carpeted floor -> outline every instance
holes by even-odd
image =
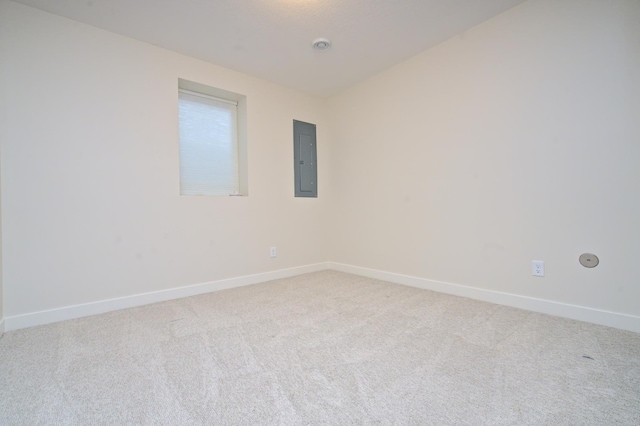
[[[488,424],[579,425],[640,424],[640,334],[489,304],[332,271],[322,272],[6,333],[0,339],[0,425],[61,424],[187,424],[250,425],[347,424],[484,425]]]

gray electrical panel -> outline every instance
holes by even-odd
[[[293,121],[294,133],[294,157],[295,197],[317,197],[317,163],[316,140],[316,125],[295,120]]]

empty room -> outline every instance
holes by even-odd
[[[226,424],[230,425],[387,424],[523,424],[640,425],[640,0],[0,0],[0,424]]]

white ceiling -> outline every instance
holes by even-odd
[[[223,66],[235,70],[320,96],[328,96],[367,78],[525,1],[521,0],[53,0],[15,0],[18,2]],[[334,43],[330,50],[323,52],[314,51],[311,46],[313,40],[319,37],[329,38]]]

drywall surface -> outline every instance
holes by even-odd
[[[0,333],[4,332],[4,312],[3,295],[4,291],[3,278],[3,267],[2,258],[3,260],[2,251],[2,230],[1,221],[2,219],[0,214]],[[4,98],[3,97],[3,87],[0,91],[0,99]],[[0,194],[0,213],[1,211],[1,192]],[[0,127],[2,127],[2,118],[0,118]],[[2,55],[2,51],[0,49],[0,55]],[[1,180],[0,182],[0,192],[1,190]],[[0,137],[0,142],[2,139]]]
[[[2,236],[2,218],[1,214],[2,208],[1,178],[2,160],[2,142],[6,139],[4,132],[7,122],[7,108],[2,105],[6,105],[5,98],[6,100],[9,82],[4,78],[2,78],[2,72],[0,72],[0,333],[3,333],[5,329],[4,322],[4,294],[3,275]],[[6,55],[5,48],[6,50],[7,43],[3,42],[2,33],[2,29],[0,26],[0,68],[4,67],[3,59]],[[0,17],[0,25],[3,25],[4,21],[1,14]],[[0,0],[0,9],[3,5],[3,1]]]
[[[637,261],[640,256],[640,66],[640,2],[629,0],[595,1],[567,0],[531,0],[330,99],[328,107],[332,136],[332,176],[335,200],[332,260],[340,263],[632,315],[640,315]],[[600,265],[590,270],[581,266],[577,259],[582,252],[592,252],[600,257]],[[533,278],[531,261],[545,260],[546,276]]]
[[[328,151],[322,100],[258,79],[11,2],[0,2],[3,101],[2,106],[2,203],[5,317],[278,270],[325,261],[328,257],[324,224],[329,190],[327,181]],[[179,77],[247,96],[248,197],[179,196],[179,172],[177,106]],[[315,123],[318,127],[319,199],[294,198],[292,128],[294,119]],[[270,246],[277,246],[277,257],[269,258]]]

